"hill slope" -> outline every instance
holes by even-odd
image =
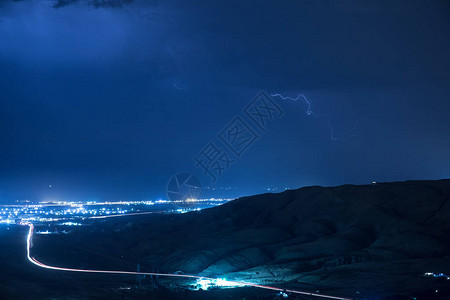
[[[319,289],[351,296],[360,295],[384,296],[396,294],[414,296],[439,289],[441,294],[449,290],[450,282],[422,276],[426,272],[439,272],[450,273],[450,180],[434,181],[414,181],[357,186],[347,185],[336,187],[308,187],[276,194],[266,194],[241,198],[219,207],[186,214],[134,219],[126,224],[118,220],[105,222],[105,226],[113,226],[114,233],[106,239],[97,239],[86,247],[124,256],[129,261],[140,262],[145,267],[168,272],[181,271],[187,273],[226,277],[265,283],[288,285],[311,290]],[[87,235],[82,235],[77,240],[93,240]]]

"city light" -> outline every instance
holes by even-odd
[[[160,199],[153,201],[113,201],[97,202],[89,201],[85,202],[61,201],[44,201],[36,203],[32,203],[29,201],[22,201],[18,204],[8,205],[0,205],[0,224],[14,224],[22,222],[47,223],[64,221],[57,225],[66,226],[79,226],[84,225],[80,222],[73,222],[79,220],[107,218],[119,216],[132,215],[155,213],[185,213],[193,211],[197,211],[205,208],[217,206],[230,201],[234,199],[209,198],[203,199],[191,199],[171,201]],[[171,207],[171,205],[188,204],[190,208],[182,208],[176,209]]]

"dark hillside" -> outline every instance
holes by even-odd
[[[84,248],[111,254],[133,264],[139,262],[146,268],[169,272],[181,271],[187,273],[226,277],[263,283],[282,284],[304,288],[326,290],[355,296],[357,292],[367,295],[384,295],[401,294],[411,296],[437,289],[442,293],[448,290],[449,281],[422,276],[426,272],[437,272],[450,273],[450,180],[434,181],[412,181],[358,186],[350,185],[335,187],[308,187],[276,194],[266,194],[241,198],[219,207],[181,215],[156,216],[131,219],[127,222],[117,219],[101,223],[98,230],[91,232],[81,230],[69,235],[68,239],[83,243]],[[98,238],[100,230],[104,232],[105,238]]]

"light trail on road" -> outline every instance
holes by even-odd
[[[29,231],[27,237],[27,257],[30,262],[39,267],[52,270],[72,272],[89,273],[111,274],[126,275],[139,275],[156,276],[178,278],[185,278],[216,281],[218,279],[200,276],[184,274],[154,273],[156,272],[135,272],[131,271],[109,270],[80,269],[50,266],[40,262],[31,256],[31,246],[34,229],[34,225],[31,223],[25,223],[24,225],[29,226]],[[237,286],[247,286],[286,293],[306,295],[328,299],[345,300],[352,300],[351,298],[347,298],[322,294],[318,293],[313,293],[290,289],[285,289],[246,282],[232,281],[227,280],[228,284],[233,284]]]

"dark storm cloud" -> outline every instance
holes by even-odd
[[[133,0],[56,0],[54,4],[53,3],[53,7],[58,8],[59,8],[75,4],[76,3],[82,3],[95,8],[118,8],[122,7],[127,4],[129,4],[133,2]]]
[[[27,1],[29,0],[0,0],[0,7],[4,7],[7,4],[20,2]]]
[[[134,0],[52,0],[52,6],[55,8],[60,8],[72,5],[79,3],[87,5],[96,8],[120,8],[127,4],[131,4]],[[18,2],[31,1],[29,0],[0,0],[0,7],[4,4]]]
[[[221,68],[245,74],[246,83],[255,81],[255,85],[261,84],[261,78],[266,79],[268,84],[278,81],[285,86],[320,87],[366,85],[371,84],[381,85],[423,81],[428,73],[438,77],[428,79],[449,80],[447,70],[450,66],[447,56],[450,46],[450,42],[442,37],[450,30],[442,3],[432,1],[428,3],[417,1],[405,2],[373,1],[367,2],[345,0],[347,1],[287,1],[280,5],[276,2],[262,0],[257,3],[232,1],[233,5],[221,3],[214,5],[207,5],[198,9],[202,15],[198,22],[208,34],[208,40],[204,45],[207,53],[214,53],[213,61],[221,64]]]

